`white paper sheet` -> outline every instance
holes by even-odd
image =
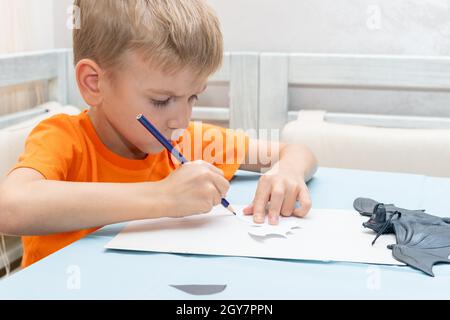
[[[254,222],[252,215],[244,215],[242,211],[243,207],[238,207],[236,217],[248,225],[247,231],[250,235],[262,237],[273,235],[277,235],[279,236],[286,237],[296,229],[300,228],[300,219],[293,217],[283,217],[279,219],[279,223],[276,225],[272,225],[268,223],[268,216],[266,215],[265,222],[260,224]]]
[[[362,227],[362,223],[368,219],[351,210],[332,210],[314,209],[303,219],[291,217],[282,219],[295,220],[300,228],[292,230],[285,238],[278,235],[263,237],[249,235],[249,227],[254,227],[249,223],[243,221],[219,205],[213,209],[210,213],[177,219],[173,218],[166,218],[151,220],[143,220],[131,222],[115,237],[104,247],[110,249],[195,254],[270,258],[283,259],[355,262],[382,264],[403,265],[392,257],[391,251],[385,246],[395,243],[395,237],[391,235],[384,235],[379,238],[374,246],[370,245],[375,235],[372,231]],[[243,207],[232,205],[241,214]]]

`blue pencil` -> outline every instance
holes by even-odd
[[[176,157],[181,164],[187,163],[188,161],[156,128],[143,114],[137,115],[137,119],[159,142],[175,157]],[[236,215],[234,210],[230,204],[226,199],[222,198],[220,203],[227,209],[235,215]]]

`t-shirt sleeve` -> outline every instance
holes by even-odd
[[[10,172],[18,168],[31,168],[39,172],[48,180],[58,180],[62,181],[67,180],[70,167],[75,162],[76,137],[76,133],[70,121],[66,115],[56,115],[39,123],[30,133],[25,142],[25,147],[24,151],[20,156],[17,163],[13,167]]]
[[[203,160],[211,163],[222,170],[226,179],[230,180],[245,160],[248,151],[249,137],[243,131],[228,129],[214,125],[197,122],[192,122],[183,137],[180,150],[189,161],[196,160]]]

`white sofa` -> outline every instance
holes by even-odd
[[[288,123],[283,129],[281,136],[284,141],[294,143],[303,143],[310,147],[317,156],[320,166],[355,169],[412,173],[434,176],[450,177],[450,129],[423,129],[385,128],[357,125],[330,123],[325,120],[326,111],[300,111],[297,120]]]
[[[49,102],[34,108],[47,110],[47,112],[33,118],[5,128],[0,129],[0,181],[4,179],[7,173],[16,162],[24,147],[24,143],[28,135],[35,126],[41,121],[56,114],[62,113],[71,114],[78,114],[81,109],[71,106],[63,106],[56,102]],[[21,242],[19,237],[13,237],[7,236],[5,238],[7,259],[12,263],[20,258],[22,254]],[[0,270],[4,269],[4,259],[0,259]],[[2,249],[1,242],[0,243],[0,250]]]

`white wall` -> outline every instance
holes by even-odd
[[[208,0],[219,16],[223,30],[226,50],[231,51],[315,52],[328,53],[395,54],[442,55],[450,55],[450,0],[338,0]],[[70,31],[65,26],[67,16],[66,7],[71,4],[72,0],[54,0],[55,38],[56,47],[71,47]]]
[[[450,0],[410,0],[406,1],[378,0],[316,0],[312,1],[292,0],[209,0],[221,18],[226,45],[228,50],[272,51],[289,52],[352,53],[379,54],[419,54],[442,55],[450,54]]]
[[[66,25],[69,18],[69,14],[67,12],[69,8],[73,5],[73,0],[53,0],[54,33],[55,43],[57,48],[67,48],[72,47],[72,30],[68,29]]]
[[[217,12],[222,25],[226,51],[337,53],[419,55],[450,55],[450,0],[207,0]],[[326,88],[290,88],[289,93],[290,110],[307,109],[324,109],[328,111],[408,115],[441,116],[450,117],[450,92],[423,92],[376,90],[354,90]],[[65,26],[68,17],[67,8],[73,0],[54,0],[55,38],[56,47],[71,47],[71,31]],[[227,88],[210,86],[200,98],[199,105],[224,106],[228,105]]]
[[[12,54],[17,52],[34,51],[53,49],[55,45],[53,10],[53,0],[0,0],[0,54]],[[46,84],[40,82],[5,88],[0,88],[0,115],[22,110],[27,109],[46,99]]]
[[[0,0],[0,54],[26,51],[52,49],[55,44],[55,40],[53,30],[53,0]]]

